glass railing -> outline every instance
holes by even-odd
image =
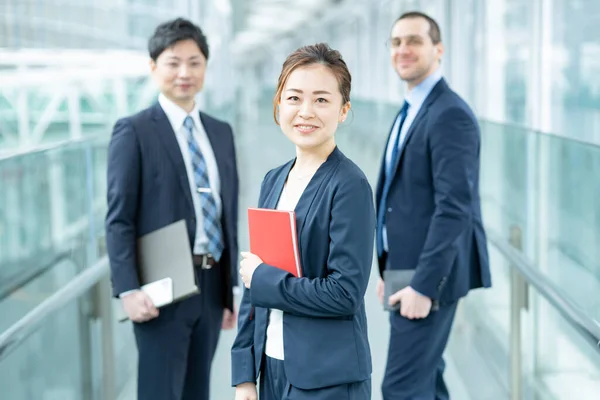
[[[482,152],[482,170],[481,189],[488,225],[507,235],[511,226],[518,225],[524,232],[523,250],[545,276],[563,289],[563,293],[587,312],[593,318],[600,321],[600,299],[597,295],[600,291],[600,251],[597,245],[600,241],[600,210],[595,203],[600,194],[600,183],[597,178],[600,173],[600,147],[560,137],[534,132],[521,128],[483,122],[481,130],[485,133]]]
[[[504,254],[492,252],[494,286],[491,290],[474,293],[465,303],[463,324],[470,326],[475,337],[485,337],[489,341],[487,361],[493,360],[492,365],[511,365],[512,374],[517,366],[521,372],[523,398],[564,399],[592,399],[600,392],[600,355],[596,339],[571,320],[574,313],[586,320],[592,330],[598,331],[600,316],[599,307],[600,273],[596,244],[600,238],[600,212],[595,205],[595,198],[600,192],[600,185],[595,178],[600,168],[600,147],[521,128],[482,121],[483,144],[482,149],[481,192],[485,223],[489,230],[510,241],[518,248],[546,283],[546,287],[560,295],[561,304],[570,308],[572,312],[566,314],[537,289],[519,294],[519,279],[514,278],[514,266],[509,265]],[[517,342],[521,342],[521,354],[516,364],[510,349]],[[507,386],[511,380],[505,375]]]
[[[0,256],[0,330],[9,326],[71,279],[80,271],[97,262],[104,252],[103,248],[106,181],[105,171],[107,139],[101,138],[68,143],[0,159]]]
[[[106,211],[106,156],[108,137],[85,139],[0,159],[0,177],[2,184],[0,195],[0,383],[2,398],[19,399],[39,398],[84,399],[114,399],[131,378],[135,368],[134,342],[130,324],[117,324],[113,314],[104,241],[104,218]]]
[[[499,393],[510,399],[594,399],[600,389],[600,350],[597,346],[600,339],[600,325],[565,295],[563,289],[552,283],[521,250],[521,232],[515,225],[508,239],[499,235],[492,229],[488,229],[490,256],[494,285],[492,289],[472,293],[463,303],[457,317],[449,352],[455,361],[464,379],[492,383],[470,386],[471,398],[494,398],[493,393]]]
[[[600,291],[600,251],[596,245],[600,240],[600,211],[594,201],[600,194],[600,183],[595,178],[600,172],[600,147],[563,138],[529,131],[519,127],[509,127],[483,122],[482,129],[485,133],[484,147],[481,154],[491,161],[482,164],[482,195],[488,218],[486,222],[500,232],[507,234],[511,226],[518,225],[524,232],[523,252],[532,259],[543,274],[563,289],[563,293],[595,319],[600,321],[600,300],[596,294]],[[493,168],[499,164],[503,168]]]
[[[130,324],[118,324],[113,313],[107,260],[106,257],[81,272],[0,335],[0,383],[3,399],[58,399],[115,400],[128,384],[135,372],[135,346]]]

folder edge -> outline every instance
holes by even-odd
[[[302,271],[300,263],[299,254],[297,234],[296,220],[295,211],[289,211],[290,217],[292,236],[292,241],[294,252],[295,261],[296,263],[297,277],[302,277]]]

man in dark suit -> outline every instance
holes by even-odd
[[[152,75],[161,92],[156,104],[134,115],[121,119],[115,124],[108,154],[108,211],[106,221],[106,236],[114,293],[121,298],[125,310],[132,321],[139,353],[138,396],[140,400],[209,399],[210,370],[221,328],[232,329],[236,320],[232,290],[237,284],[237,232],[238,178],[232,130],[228,124],[199,111],[195,96],[203,87],[206,65],[209,54],[207,41],[200,28],[182,18],[160,24],[149,41],[150,64]],[[199,294],[157,310],[148,296],[140,289],[135,241],[142,236],[182,219],[186,221]]]
[[[401,79],[407,83],[408,93],[392,127],[384,155],[376,192],[378,210],[377,245],[380,273],[387,269],[415,270],[410,285],[390,296],[390,304],[400,303],[400,311],[390,312],[391,333],[386,371],[381,391],[385,400],[432,399],[448,399],[449,395],[443,379],[444,363],[442,356],[447,342],[458,301],[471,289],[491,286],[486,240],[482,223],[479,193],[479,163],[480,135],[477,120],[467,104],[451,90],[441,75],[440,66],[443,49],[438,24],[427,15],[417,12],[403,14],[394,24],[389,42],[392,62]],[[380,279],[376,290],[382,303],[384,282]]]

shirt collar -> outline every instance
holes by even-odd
[[[188,115],[192,117],[195,126],[197,130],[200,129],[199,108],[196,102],[193,109],[189,114],[179,106],[165,96],[164,94],[160,93],[158,97],[158,101],[161,107],[167,116],[175,132],[179,132],[183,124],[185,119]]]
[[[424,102],[427,97],[433,88],[439,81],[442,77],[441,67],[439,68],[431,74],[415,87],[406,95],[405,99],[409,104],[411,109],[418,110]]]

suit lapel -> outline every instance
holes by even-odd
[[[405,150],[411,137],[426,118],[430,106],[437,98],[447,86],[443,77],[433,88],[427,97],[419,110],[409,129],[399,150],[398,156],[392,170],[394,176],[397,171],[398,166],[399,166]]]
[[[158,103],[156,103],[153,112],[153,118],[155,126],[155,129],[175,170],[184,195],[187,200],[190,207],[194,210],[193,201],[191,195],[187,172],[181,152],[180,148],[171,125],[166,115]]]
[[[264,201],[263,208],[272,209],[276,209],[289,172],[294,164],[295,163],[295,159],[288,162],[281,170],[270,192],[267,196]]]
[[[342,155],[341,151],[336,147],[325,162],[318,169],[302,194],[297,204],[295,209],[298,228],[299,247],[301,248],[300,240],[302,235],[301,234],[305,224],[307,215],[314,200],[322,185],[327,183],[336,166],[338,165]]]
[[[395,163],[392,169],[392,174],[395,174],[404,153],[404,151],[412,135],[424,119],[427,113],[427,108],[424,104],[420,109],[412,123],[405,137],[401,146]]]
[[[401,110],[399,110],[395,117],[389,130],[381,162],[380,167],[376,190],[376,199],[378,204],[382,194],[385,175],[386,157],[389,145],[390,145],[390,139],[392,135],[394,127],[398,118],[400,114]]]

